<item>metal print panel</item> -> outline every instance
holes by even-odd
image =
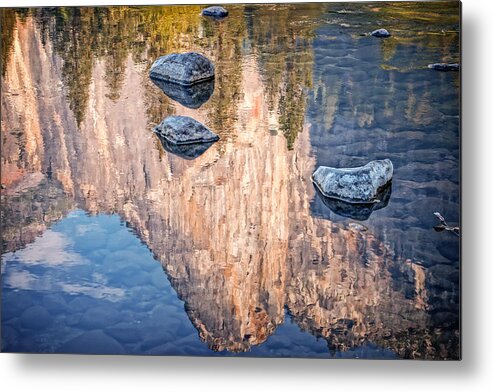
[[[2,352],[454,360],[460,359],[460,2],[347,2],[283,4],[229,4],[204,11],[204,5],[172,6],[1,8],[1,130],[2,272],[1,327]]]

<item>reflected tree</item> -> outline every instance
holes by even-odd
[[[0,11],[1,40],[1,46],[2,76],[5,75],[5,70],[9,57],[12,47],[13,35],[16,23],[16,13],[14,9],[2,8]]]
[[[0,20],[1,42],[1,62],[2,76],[6,75],[5,74],[6,65],[9,59],[9,56],[12,50],[13,37],[16,27],[17,20],[22,24],[29,12],[29,8],[0,8]]]
[[[261,72],[264,78],[268,95],[269,109],[278,111],[280,130],[287,139],[288,148],[292,150],[297,134],[302,130],[307,101],[307,89],[311,88],[312,84],[313,53],[312,46],[314,31],[317,27],[317,19],[320,14],[320,8],[311,4],[305,4],[302,11],[309,23],[301,23],[294,15],[300,12],[299,8],[289,5],[276,7],[276,12],[266,12],[266,6],[247,8],[246,16],[248,20],[249,32],[252,42],[253,49],[259,58]]]

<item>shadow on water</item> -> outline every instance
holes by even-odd
[[[368,219],[373,212],[386,207],[388,204],[391,196],[392,188],[392,184],[391,182],[380,190],[376,197],[377,201],[372,203],[352,203],[341,200],[340,199],[330,198],[323,195],[315,184],[314,185],[317,196],[322,200],[323,204],[329,208],[334,213],[340,216],[360,221],[364,221]]]
[[[215,142],[211,142],[205,143],[203,142],[199,143],[177,144],[172,143],[168,142],[165,138],[157,134],[156,134],[165,150],[166,151],[187,160],[192,160],[197,158],[206,152]]]
[[[207,102],[214,92],[214,80],[211,80],[189,86],[185,86],[160,80],[161,79],[151,78],[152,82],[157,86],[170,98],[188,108],[197,109]]]

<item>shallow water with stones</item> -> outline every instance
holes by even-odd
[[[439,72],[426,68],[432,62],[459,62],[459,12],[457,3],[389,4],[353,3],[229,6],[230,15],[222,21],[201,18],[199,6],[5,10],[1,26],[7,26],[2,49],[2,180],[3,230],[2,271],[2,351],[116,353],[160,355],[223,355],[455,359],[459,357],[459,238],[450,232],[434,232],[436,210],[452,224],[459,223],[460,75],[456,72]],[[385,157],[392,160],[395,173],[386,205],[364,212],[323,202],[309,178],[317,166],[352,167]],[[148,77],[149,66],[160,54],[194,50],[209,56],[217,68],[212,96],[197,108],[186,107],[166,96]],[[169,114],[190,116],[220,135],[220,141],[186,159],[163,145],[151,129]],[[391,32],[391,38],[379,39],[364,34],[382,26]]]

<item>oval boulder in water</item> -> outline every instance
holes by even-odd
[[[186,86],[188,86],[214,79],[215,73],[214,66],[210,60],[201,54],[194,52],[189,52],[185,53],[175,53],[160,57],[152,65],[150,71],[150,77],[153,79],[158,79],[166,82],[170,82]]]
[[[392,163],[389,159],[372,161],[364,166],[352,168],[336,168],[321,166],[317,168],[312,177],[314,183],[323,196],[342,200],[353,203],[363,203],[376,202],[380,190],[384,187],[392,180],[393,172],[393,167]]]
[[[203,16],[207,16],[215,18],[223,18],[227,16],[228,16],[228,12],[224,7],[218,6],[212,6],[206,8],[202,10],[202,14]]]
[[[190,117],[186,116],[168,116],[153,130],[159,135],[165,138],[170,143],[178,145],[200,143],[210,143],[219,140],[219,136],[206,127],[206,126]]]

